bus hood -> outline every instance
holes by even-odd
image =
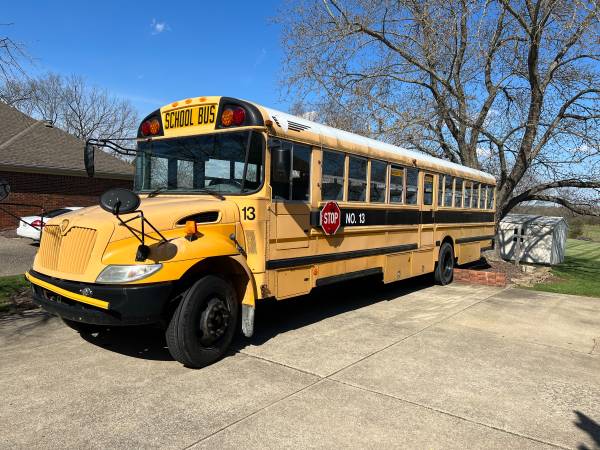
[[[62,215],[50,220],[44,228],[39,250],[34,261],[33,269],[50,276],[78,281],[94,281],[102,267],[100,263],[107,248],[111,243],[133,238],[132,232],[122,225],[117,217],[97,206],[93,206]],[[142,199],[140,207],[146,219],[158,230],[166,233],[175,228],[183,228],[186,218],[202,223],[203,218],[207,218],[206,222],[225,224],[234,224],[240,216],[235,202],[224,200],[186,196],[165,196],[160,197]],[[127,223],[134,230],[141,230],[141,220],[136,219]],[[150,236],[156,237],[156,233],[147,224],[144,231]],[[125,221],[137,215],[134,213],[122,215],[121,219]],[[195,217],[190,216],[211,212],[216,214]]]
[[[183,197],[165,196],[151,198],[142,198],[139,210],[143,211],[145,217],[158,231],[166,231],[182,225],[177,225],[179,221],[184,221],[188,217],[203,213],[214,212],[219,218],[219,222],[230,223],[237,221],[237,209],[233,203],[226,200],[207,198],[200,199],[187,196]],[[92,206],[67,215],[72,225],[96,229],[110,229],[112,232],[111,242],[132,237],[131,233],[126,227],[122,225],[117,217],[97,206]],[[132,228],[140,230],[140,220],[136,219],[129,222]],[[119,217],[124,221],[135,217],[137,213],[123,214]],[[146,225],[145,233],[153,233],[152,229]],[[54,223],[60,225],[62,215]]]

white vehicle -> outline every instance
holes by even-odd
[[[40,241],[41,228],[45,226],[45,222],[49,219],[75,210],[82,209],[82,207],[65,207],[49,211],[43,216],[44,221],[42,221],[42,217],[38,215],[22,217],[20,219],[19,226],[16,231],[19,236],[32,239],[36,241]]]

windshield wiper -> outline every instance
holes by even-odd
[[[195,192],[199,192],[206,193],[212,195],[221,200],[225,200],[225,197],[223,195],[216,191],[212,190],[208,188],[200,188],[193,191]],[[147,194],[149,199],[150,198],[154,197],[157,195],[162,192],[166,191],[170,187],[166,186],[160,186]]]
[[[169,186],[161,186],[148,193],[148,198],[152,198],[154,197],[161,192],[169,188],[167,187]]]
[[[204,192],[208,194],[212,195],[221,200],[225,200],[226,198],[221,194],[220,193],[205,187],[206,188],[201,188],[194,191],[197,192]]]

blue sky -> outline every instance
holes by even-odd
[[[0,22],[13,24],[1,27],[0,32],[23,44],[34,62],[27,70],[34,74],[51,71],[66,75],[72,74],[83,75],[90,83],[106,89],[112,93],[130,99],[142,116],[169,102],[193,96],[208,95],[226,95],[244,98],[287,111],[292,102],[282,98],[279,88],[281,57],[279,27],[271,22],[281,3],[274,0],[263,0],[259,2],[225,1],[160,2],[154,1],[133,2],[117,1],[90,2],[86,1],[21,1],[6,2],[0,14]]]

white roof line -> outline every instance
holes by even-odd
[[[315,132],[328,137],[339,139],[377,149],[381,149],[392,153],[396,152],[410,158],[428,162],[451,169],[459,170],[471,175],[493,179],[493,175],[482,171],[458,164],[439,158],[434,157],[425,153],[407,149],[356,134],[341,130],[267,107],[255,105],[264,108],[268,114],[283,130],[287,132],[290,121],[305,126],[309,127]]]

